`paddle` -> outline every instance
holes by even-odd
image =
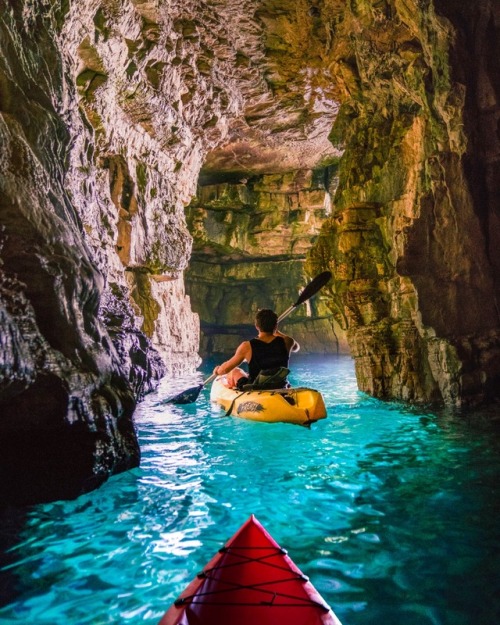
[[[325,271],[314,278],[303,290],[296,302],[278,317],[278,323],[291,313],[297,307],[309,299],[321,289],[330,279],[332,275],[330,271]]]
[[[309,299],[321,289],[331,278],[331,272],[325,271],[314,278],[304,289],[295,303],[279,316],[278,323],[282,320],[300,305]],[[195,402],[204,386],[213,380],[217,375],[214,373],[199,385],[188,389],[169,399],[164,403],[187,404]]]
[[[204,386],[215,379],[218,376],[214,373],[210,376],[199,385],[188,389],[173,397],[166,401],[165,403],[183,404],[187,404],[195,402]]]

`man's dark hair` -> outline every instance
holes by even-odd
[[[264,332],[273,332],[276,328],[278,320],[278,317],[275,312],[269,309],[260,309],[257,313],[255,319],[255,324],[258,328],[260,330]]]

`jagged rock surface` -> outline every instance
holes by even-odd
[[[304,259],[330,210],[328,189],[334,176],[335,166],[306,170],[277,174],[257,175],[239,182],[210,184],[206,172],[202,177],[204,182],[187,211],[187,222],[194,239],[193,252],[186,280],[193,307],[200,316],[202,333],[201,354],[224,356],[232,353],[241,340],[255,336],[253,321],[258,308],[271,308],[281,313],[294,303],[308,280],[304,273]],[[281,328],[292,335],[299,342],[303,353],[346,353],[347,347],[343,333],[339,333],[329,309],[318,295],[307,304],[302,306],[283,322]]]
[[[432,2],[395,1],[391,2],[359,2],[346,9],[337,24],[333,50],[336,78],[343,102],[330,139],[345,152],[339,167],[339,184],[334,201],[334,215],[326,222],[310,261],[310,271],[327,266],[336,274],[330,293],[339,323],[347,329],[360,388],[379,397],[418,401],[444,401],[450,404],[475,402],[498,396],[500,369],[500,338],[497,299],[499,284],[498,253],[498,186],[500,158],[498,36],[500,17],[498,4],[485,1],[470,4],[439,0],[436,13]]]
[[[0,139],[1,145],[1,213],[0,316],[2,327],[0,343],[0,485],[3,501],[27,502],[74,496],[99,484],[110,474],[137,465],[139,452],[132,419],[135,402],[131,384],[120,368],[119,358],[99,317],[99,295],[103,281],[83,236],[79,217],[65,187],[65,161],[71,136],[53,104],[63,101],[62,62],[54,40],[53,23],[62,15],[55,10],[51,20],[44,20],[40,15],[8,6],[1,14],[2,39]],[[132,363],[139,349],[131,343],[129,351]]]

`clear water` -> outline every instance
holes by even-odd
[[[98,490],[73,501],[31,507],[2,573],[11,597],[0,609],[0,625],[17,624],[57,625],[156,624],[170,603],[221,546],[253,512],[319,590],[345,625],[498,625],[500,621],[500,464],[499,419],[471,419],[471,415],[435,414],[378,402],[357,392],[351,359],[296,360],[292,382],[322,389],[330,416],[308,429],[285,424],[260,424],[224,417],[208,403],[207,391],[191,406],[162,405],[160,400],[186,386],[186,381],[166,382],[137,409],[137,421],[143,456],[141,467],[115,477]]]

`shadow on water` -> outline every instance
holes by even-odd
[[[493,409],[481,412],[429,411],[378,402],[357,391],[352,362],[347,357],[314,358],[294,358],[291,382],[320,389],[325,397],[329,417],[307,429],[285,424],[261,424],[226,417],[208,403],[209,389],[204,389],[196,403],[184,406],[164,405],[164,400],[199,381],[191,379],[166,381],[138,407],[136,418],[142,453],[141,467],[115,477],[99,489],[71,502],[53,502],[14,514],[3,538],[8,541],[3,569],[7,601],[0,611],[1,625],[33,623],[44,625],[156,624],[175,597],[251,513],[255,514],[324,596],[345,625],[471,625],[497,625],[500,621],[500,525],[500,446],[498,413]],[[200,380],[209,374],[214,363],[207,363]]]
[[[0,608],[14,600],[19,593],[19,578],[11,573],[10,566],[15,563],[17,557],[10,551],[19,542],[19,538],[25,524],[27,510],[23,508],[8,507],[0,508]]]

